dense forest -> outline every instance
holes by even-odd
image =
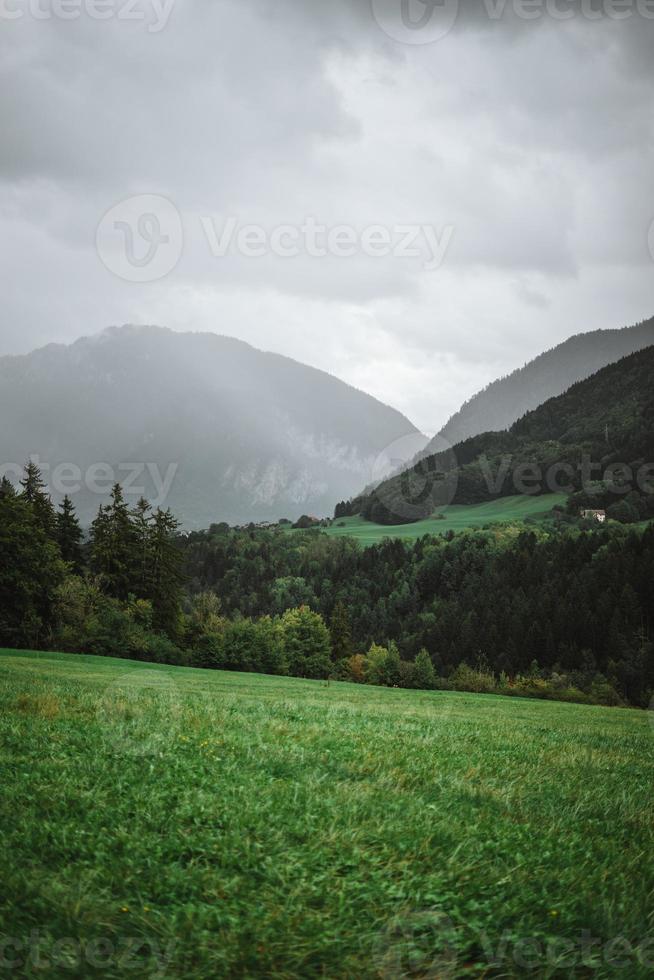
[[[654,387],[654,345],[612,364],[522,417],[507,431],[482,433],[438,454],[422,458],[414,466],[384,482],[367,495],[339,504],[335,515],[362,514],[366,519],[384,524],[408,523],[429,516],[435,508],[449,503],[472,504],[517,493],[548,493],[563,490],[571,495],[571,510],[584,506],[617,509],[610,516],[632,522],[654,516]]]
[[[615,524],[586,531],[562,523],[558,530],[506,524],[479,532],[426,537],[410,544],[392,539],[365,549],[349,538],[332,538],[319,531],[233,529],[224,524],[182,536],[171,513],[150,510],[146,502],[129,511],[117,485],[107,506],[101,507],[86,541],[68,499],[55,513],[37,469],[30,463],[18,492],[5,480],[0,487],[0,644],[13,647],[47,648],[207,667],[279,673],[411,687],[447,687],[646,707],[654,691],[654,649],[651,630],[654,611],[654,526],[631,528]]]

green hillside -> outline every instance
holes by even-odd
[[[15,653],[0,650],[0,736],[2,747],[0,931],[11,976],[208,978],[213,977],[340,978],[583,976],[639,978],[651,977],[651,897],[654,890],[654,826],[651,819],[652,732],[645,712],[441,692],[416,692],[155,665],[75,655]],[[590,962],[581,944],[585,934],[596,938]]]
[[[452,505],[439,509],[442,518],[433,516],[411,524],[391,526],[386,526],[368,521],[360,516],[342,518],[326,529],[326,533],[334,537],[347,536],[355,538],[366,545],[376,543],[386,538],[398,538],[408,540],[415,540],[426,534],[444,534],[448,532],[479,528],[498,522],[504,523],[522,521],[526,518],[537,520],[547,517],[555,505],[564,503],[567,497],[562,494],[550,494],[534,497],[517,495],[474,505]]]
[[[564,394],[550,400],[515,423],[507,432],[487,432],[458,444],[451,450],[421,459],[415,466],[384,482],[371,493],[354,500],[344,508],[350,515],[356,513],[378,524],[401,524],[426,518],[445,503],[475,504],[524,493],[564,490],[572,493],[582,489],[582,463],[586,460],[594,466],[583,482],[605,483],[596,490],[600,507],[621,499],[606,483],[611,464],[628,464],[633,472],[625,487],[637,493],[633,504],[639,504],[636,475],[640,467],[654,461],[654,347],[649,347],[602,369],[590,378],[576,384]],[[633,513],[634,520],[650,517],[647,506]]]

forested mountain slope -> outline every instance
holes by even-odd
[[[457,444],[451,451],[425,457],[408,470],[381,483],[373,492],[350,503],[349,513],[357,513],[381,523],[401,523],[426,517],[438,506],[449,503],[475,503],[520,492],[538,493],[569,488],[568,492],[580,491],[583,479],[598,484],[590,496],[605,504],[626,497],[628,488],[637,491],[636,474],[654,459],[654,345],[608,366],[522,417],[507,431],[483,433]],[[606,495],[608,469],[617,463],[628,464],[633,475],[625,492]]]
[[[506,429],[524,414],[565,391],[575,383],[592,375],[605,366],[654,343],[654,317],[635,326],[611,330],[597,330],[573,336],[561,344],[543,353],[520,369],[495,381],[470,399],[448,422],[421,455],[428,455],[441,445],[444,438],[451,446],[484,431]]]

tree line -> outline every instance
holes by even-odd
[[[289,533],[283,530],[235,529],[222,524],[185,536],[169,511],[152,511],[145,500],[130,509],[117,485],[85,535],[68,498],[55,510],[36,466],[28,463],[20,488],[0,483],[0,645],[90,653],[197,666],[421,688],[454,688],[647,706],[654,692],[654,650],[651,631],[654,608],[654,528],[611,526],[586,530],[564,525],[533,529],[522,525],[504,525],[482,531],[424,537],[412,543],[390,539],[365,549],[351,538],[332,538],[318,530]]]

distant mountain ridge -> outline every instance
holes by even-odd
[[[353,493],[368,481],[381,452],[389,445],[418,431],[402,414],[328,374],[281,355],[260,351],[239,340],[211,333],[180,333],[158,327],[127,326],[111,328],[68,345],[52,344],[26,355],[0,357],[0,465],[16,464],[33,454],[52,471],[57,465],[71,463],[86,472],[91,465],[104,462],[117,474],[119,465],[148,463],[163,476],[175,469],[166,503],[189,528],[221,521],[243,522],[330,513],[336,501]],[[85,485],[73,498],[85,522],[94,515],[102,499]],[[145,471],[146,496],[154,496],[156,488]]]
[[[559,345],[543,353],[521,368],[493,382],[466,402],[451,418],[420,455],[427,456],[439,449],[444,441],[454,445],[483,432],[506,430],[521,417],[551,398],[561,394],[577,382],[589,377],[605,366],[654,343],[654,317],[632,326],[618,329],[603,329],[574,335]]]

